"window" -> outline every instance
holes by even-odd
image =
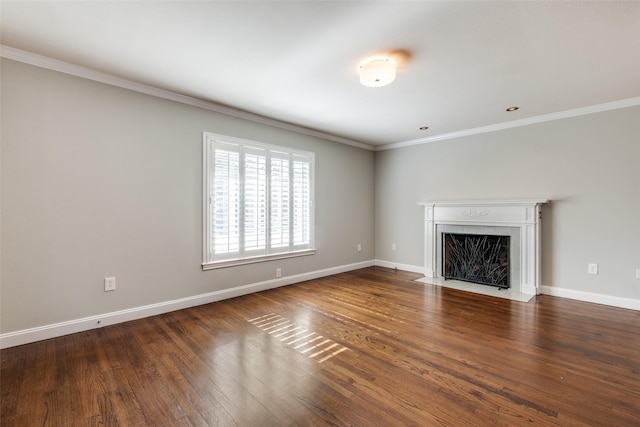
[[[314,153],[295,150],[204,132],[203,137],[204,241],[203,270],[288,257],[315,254],[314,243],[313,195],[314,185]]]

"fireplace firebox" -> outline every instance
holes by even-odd
[[[504,235],[469,234],[457,233],[442,233],[442,274],[445,280],[452,279],[497,287],[501,289],[510,288],[510,236]]]

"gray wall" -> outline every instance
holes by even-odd
[[[274,279],[276,267],[282,267],[283,277],[374,259],[374,152],[255,123],[8,60],[1,60],[1,102],[1,301],[0,332],[4,333],[186,297]],[[201,271],[202,252],[202,130],[316,152],[316,230],[317,255],[209,271]],[[110,276],[117,277],[117,291],[103,293],[103,278]],[[356,244],[362,243],[363,252],[356,252]]]
[[[640,280],[635,279],[635,269],[640,267],[640,106],[426,144],[379,152],[376,157],[376,259],[423,267],[423,210],[416,202],[430,200],[450,200],[547,198],[553,201],[543,208],[542,285],[624,298],[640,299]],[[587,274],[587,263],[599,263],[600,274],[596,276]],[[391,251],[391,243],[397,244],[397,251]]]
[[[640,281],[633,278],[640,263],[640,108],[636,107],[376,153],[248,121],[7,60],[1,60],[1,211],[0,334],[222,290],[273,279],[276,266],[287,276],[375,259],[423,267],[423,213],[417,202],[425,200],[548,198],[553,202],[544,208],[543,237],[543,285],[640,300]],[[202,255],[201,131],[208,131],[316,152],[316,237],[318,252],[312,256],[203,272],[200,266]],[[116,275],[118,291],[103,293],[103,278]],[[600,275],[587,275],[587,263],[600,263]],[[363,252],[355,252],[356,243],[363,244]]]

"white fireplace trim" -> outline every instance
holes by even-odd
[[[527,199],[523,200],[460,201],[432,201],[418,202],[425,207],[425,256],[424,273],[426,277],[437,278],[437,225],[448,225],[495,226],[516,227],[520,228],[520,287],[517,291],[529,295],[538,295],[541,289],[540,277],[541,273],[540,250],[541,222],[541,206],[549,201],[542,199]]]

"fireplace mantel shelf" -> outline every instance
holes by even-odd
[[[540,288],[540,246],[541,206],[549,201],[545,199],[513,199],[509,200],[466,200],[444,201],[426,201],[417,203],[425,208],[425,277],[438,278],[436,263],[438,256],[437,238],[438,226],[445,225],[484,226],[493,226],[516,227],[520,229],[520,267],[519,271],[520,279],[519,292],[530,295],[536,295]]]
[[[512,200],[483,200],[461,201],[428,201],[418,202],[419,205],[428,206],[529,206],[548,203],[548,199],[516,199]]]

